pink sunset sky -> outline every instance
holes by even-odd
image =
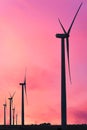
[[[67,120],[68,124],[78,124],[87,123],[87,1],[85,0],[25,0],[0,0],[0,124],[3,124],[3,104],[6,97],[7,105],[7,124],[9,121],[9,99],[8,101],[9,93],[13,94],[15,90],[16,92],[14,99],[14,105],[16,109],[16,113],[18,113],[18,123],[21,124],[21,87],[18,82],[23,82],[25,72],[25,68],[27,68],[27,87],[28,105],[25,97],[25,124],[32,124],[36,123],[39,124],[44,122],[54,124],[61,124],[61,92],[61,83],[60,85],[61,77],[61,46],[60,39],[56,39],[55,34],[58,33],[62,33],[62,30],[60,26],[58,20],[58,16],[67,31],[75,14],[81,2],[83,2],[81,9],[72,28],[70,36],[70,58],[71,70],[72,84],[70,84],[69,77],[67,61],[67,56],[66,59],[66,80],[67,86],[66,84],[67,94]]]

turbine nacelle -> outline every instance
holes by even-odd
[[[56,34],[56,38],[68,38],[69,36],[69,34],[67,33],[63,34]]]
[[[2,105],[6,107],[8,105],[4,104]]]
[[[12,98],[7,98],[10,100],[14,99],[11,97]]]
[[[24,86],[22,85],[26,85],[23,83],[19,83],[19,85]]]

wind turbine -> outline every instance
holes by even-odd
[[[6,110],[7,104],[5,99],[5,103],[3,104],[4,108],[4,125],[6,125]]]
[[[22,86],[22,103],[21,106],[22,104],[21,109],[21,124],[24,125],[24,89],[25,91],[26,96],[27,98],[26,87],[26,70],[25,73],[24,81],[25,82],[21,83],[18,84]]]
[[[69,38],[70,32],[71,30],[77,15],[82,5],[82,3],[81,3],[76,13],[70,26],[68,30],[68,31],[67,33],[61,22],[59,18],[59,22],[62,28],[64,33],[62,34],[56,34],[56,38],[60,38],[61,40],[61,123],[63,128],[65,128],[67,124],[67,117],[66,114],[67,116],[66,105],[66,80],[65,65],[65,38],[66,40],[66,47],[67,51],[68,65],[69,72],[70,82],[71,82],[70,66],[69,55]]]
[[[10,103],[10,110],[9,115],[10,113],[9,117],[10,116],[9,118],[10,122],[10,126],[12,122],[12,112],[11,114],[12,108],[13,98],[15,94],[15,91],[12,96],[9,92],[10,96],[10,98],[8,98]]]

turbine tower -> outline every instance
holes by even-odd
[[[4,125],[6,125],[6,110],[7,104],[5,99],[5,103],[3,104],[4,108]]]
[[[9,117],[9,121],[11,126],[12,120],[12,112],[11,114],[12,108],[13,98],[15,94],[15,91],[12,96],[9,92],[10,96],[11,97],[7,99],[9,99],[10,106],[10,108],[9,111],[10,109],[9,115],[10,113]]]
[[[70,66],[69,55],[69,37],[71,29],[78,13],[82,5],[82,3],[81,3],[76,13],[70,26],[68,30],[68,31],[67,33],[61,22],[59,18],[59,22],[62,28],[64,33],[62,34],[56,34],[56,38],[60,38],[61,40],[61,123],[63,128],[65,128],[67,124],[67,111],[66,104],[67,106],[66,101],[66,79],[65,64],[65,39],[66,41],[66,47],[67,51],[68,65],[69,72],[70,82],[71,82]]]
[[[21,83],[18,84],[22,86],[22,102],[21,106],[22,104],[21,109],[21,124],[24,125],[25,118],[24,117],[24,91],[25,89],[25,93],[27,97],[26,88],[26,70],[25,73],[24,81],[25,82]]]

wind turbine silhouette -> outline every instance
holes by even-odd
[[[77,15],[83,3],[81,3],[76,13],[70,26],[68,30],[68,31],[67,33],[60,20],[61,19],[58,19],[60,24],[62,28],[64,33],[62,34],[56,34],[56,38],[60,38],[61,40],[61,123],[63,128],[65,128],[67,123],[67,117],[66,114],[67,116],[66,105],[66,81],[65,66],[65,43],[64,45],[65,41],[66,38],[66,47],[67,51],[68,65],[69,73],[70,81],[71,83],[71,77],[70,68],[69,53],[69,38],[70,32],[71,30]]]
[[[5,99],[5,103],[3,104],[4,108],[4,125],[6,125],[6,110],[7,104]]]
[[[26,70],[25,73],[24,81],[25,82],[21,83],[18,84],[22,86],[22,103],[21,106],[22,104],[21,109],[21,124],[24,125],[24,89],[25,91],[26,96],[27,98],[26,87]]]
[[[9,118],[10,122],[10,126],[12,122],[12,112],[11,114],[12,108],[13,98],[15,94],[15,91],[12,96],[9,92],[10,96],[10,98],[8,98],[10,103],[10,110],[9,115],[10,113],[9,117],[10,116]]]

